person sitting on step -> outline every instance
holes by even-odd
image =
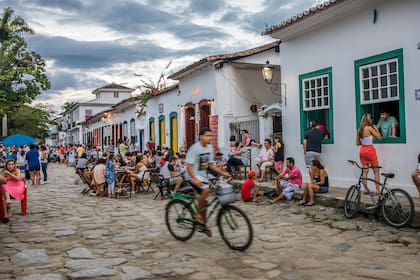
[[[312,206],[314,205],[314,193],[327,193],[329,186],[328,174],[327,172],[318,160],[313,160],[309,170],[311,182],[305,184],[303,193],[303,197],[300,203],[301,205]],[[308,200],[309,197],[309,202]]]

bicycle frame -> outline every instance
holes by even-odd
[[[384,182],[377,181],[374,179],[367,177],[363,177],[363,171],[375,168],[381,168],[380,166],[376,166],[370,165],[367,167],[368,168],[359,166],[360,165],[353,161],[348,160],[350,163],[360,169],[361,171],[357,184],[360,188],[362,185],[369,191],[370,195],[369,196],[372,202],[372,204],[376,204],[376,202],[371,194],[370,190],[367,185],[365,187],[363,183],[365,180],[379,185],[380,187],[380,192],[379,196],[382,197],[385,193],[389,193],[390,191],[386,186],[388,178],[386,177],[384,178]]]
[[[186,202],[188,205],[188,207],[192,212],[194,215],[197,211],[197,207],[198,208],[196,200],[194,195],[190,195],[179,193],[174,193],[170,198],[170,199],[175,200],[180,200]],[[220,203],[218,199],[216,195],[210,202],[206,207],[211,209],[208,215],[208,216],[207,220],[211,219],[210,218],[216,211],[219,207]]]

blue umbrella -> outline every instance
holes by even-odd
[[[1,144],[8,145],[16,145],[20,146],[21,145],[34,144],[36,143],[35,139],[27,135],[21,134],[14,134],[16,135],[11,135],[0,141]]]

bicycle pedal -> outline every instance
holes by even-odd
[[[367,206],[366,209],[374,209],[378,208],[377,205],[369,205],[371,206]]]

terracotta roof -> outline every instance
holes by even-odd
[[[228,54],[208,56],[192,64],[187,66],[180,70],[167,77],[170,79],[179,79],[185,73],[199,66],[204,64],[213,62],[220,61],[224,62],[241,58],[256,54],[267,50],[275,47],[279,45],[281,41],[275,41],[270,43],[250,49],[238,52]]]
[[[268,27],[265,31],[260,34],[262,35],[269,35],[276,31],[287,27],[305,19],[315,14],[325,10],[341,2],[345,1],[347,0],[330,0],[316,6],[312,7],[309,9],[299,13],[291,18],[285,20],[279,24]]]
[[[129,90],[133,90],[132,88],[126,87],[122,85],[114,83],[112,83],[107,85],[106,85],[100,88],[95,89],[92,93],[95,94],[99,91],[105,89],[114,89]]]

